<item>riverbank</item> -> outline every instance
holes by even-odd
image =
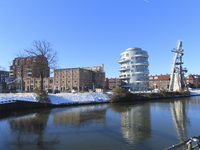
[[[94,103],[109,102],[110,100],[110,95],[114,94],[112,92],[108,92],[106,93],[77,93],[73,94],[71,93],[67,93],[49,94],[50,101],[51,100],[52,105],[63,105],[82,104],[87,104]],[[37,102],[36,98],[37,94],[33,93],[0,93],[0,104],[10,103],[14,100],[26,101],[31,102]],[[193,96],[200,95],[200,89],[196,90],[192,90],[190,91],[190,95],[175,95],[159,96],[158,97],[156,93],[145,92],[147,93],[132,93],[130,94],[139,95],[135,100],[148,100],[160,98],[180,97],[189,96]],[[147,95],[145,96],[145,97],[141,95]],[[147,94],[148,95],[150,95],[148,98]]]
[[[55,94],[48,94],[48,95],[50,99],[52,104],[56,105],[65,104],[76,104],[87,103],[102,102],[106,102],[109,100],[109,96],[108,96],[110,93],[105,94],[101,93],[74,93],[76,94],[68,93],[59,93]],[[37,102],[36,98],[37,96],[37,94],[33,93],[1,93],[0,96],[0,102],[1,104],[6,103],[8,103],[14,100],[26,101],[33,102]]]

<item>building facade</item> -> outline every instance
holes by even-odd
[[[140,48],[129,48],[125,50],[127,51],[121,53],[120,56],[120,61],[118,62],[121,66],[119,70],[121,74],[120,77],[122,83],[121,87],[133,90],[135,91],[140,90],[147,90],[149,86],[149,78],[148,76],[149,72],[148,65],[149,67],[148,57],[149,57],[148,53]]]
[[[117,78],[109,78],[108,81],[108,88],[112,90],[113,89],[117,87],[121,86],[121,79]]]
[[[83,91],[86,90],[96,88],[104,88],[105,75],[104,68],[103,64],[100,64],[100,66],[84,67],[76,68],[72,68],[58,69],[54,70],[54,88],[59,90],[63,91],[67,89],[77,89],[78,91],[83,90]]]
[[[163,89],[168,90],[170,82],[170,74],[162,75],[162,74],[160,75],[153,75],[155,76],[150,75],[149,78],[149,85],[151,89],[157,88],[161,89],[159,88]]]
[[[189,74],[186,78],[185,76],[185,81],[188,87],[195,88],[199,88],[200,86],[200,75],[196,74]]]
[[[6,79],[7,77],[8,79],[9,73],[8,71],[0,71],[0,92],[3,92],[4,89],[6,89]]]
[[[31,57],[19,57],[14,59],[12,65],[11,67],[10,65],[10,70],[9,77],[14,78],[22,77],[21,76],[21,72],[23,72],[23,78],[39,78],[40,76],[39,69],[41,61],[41,56],[33,56]],[[45,77],[49,77],[50,75],[50,68],[48,66],[48,61],[46,57],[43,57],[43,63],[45,66],[44,78]]]

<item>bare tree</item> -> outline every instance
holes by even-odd
[[[28,70],[27,70],[29,66],[30,65],[25,65],[25,59],[24,59],[26,56],[27,55],[23,52],[19,51],[18,54],[15,54],[18,59],[19,63],[18,62],[19,69],[21,80],[21,93],[23,93],[24,87],[24,81],[23,80],[25,75],[27,74]]]
[[[1,66],[0,67],[0,71],[5,71],[5,67]]]
[[[47,66],[50,68],[50,71],[54,70],[56,67],[58,59],[57,58],[57,52],[53,51],[52,47],[50,43],[44,40],[43,41],[37,40],[39,41],[34,41],[32,47],[28,49],[25,49],[25,52],[30,56],[34,56],[39,57],[39,61],[35,62],[35,66],[36,64],[40,75],[41,80],[40,85],[41,86],[40,89],[42,93],[43,91],[43,79],[45,76],[45,74]]]

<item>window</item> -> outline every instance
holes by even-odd
[[[135,74],[132,74],[132,76],[135,76]]]
[[[127,74],[128,73],[131,71],[127,70]]]
[[[61,82],[64,83],[64,81]]]
[[[58,79],[58,76],[57,77]]]
[[[50,80],[50,83],[53,83],[53,80]],[[37,81],[36,80],[36,82],[37,82]]]
[[[129,62],[127,62],[127,65],[129,65]]]
[[[134,57],[131,57],[131,59],[134,59]]]
[[[67,82],[70,83],[70,81]]]
[[[64,76],[63,77],[64,79]]]
[[[133,64],[133,61],[131,61],[131,64]]]
[[[128,69],[130,69],[130,66],[127,66]]]
[[[131,70],[131,72],[134,72],[134,70]]]
[[[27,84],[29,84],[29,81],[27,81]]]
[[[132,65],[132,68],[134,68],[134,65]]]
[[[55,82],[58,83],[58,81]]]
[[[129,53],[127,53],[126,56],[127,58],[129,55]]]
[[[70,76],[67,77],[70,78]]]

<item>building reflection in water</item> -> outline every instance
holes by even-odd
[[[150,104],[148,103],[142,103],[144,104],[130,105],[120,105],[118,108],[116,104],[112,105],[111,104],[111,109],[115,111],[121,112],[121,129],[123,138],[129,143],[127,144],[133,145],[139,142],[141,142],[150,137],[151,135],[151,128],[150,109]]]
[[[191,124],[190,123],[189,118],[187,117],[185,105],[186,101],[184,100],[180,100],[182,101],[175,101],[171,103],[171,108],[172,116],[175,128],[175,129],[180,140],[183,141],[188,139],[187,136],[187,125]]]
[[[71,109],[66,109],[62,110],[59,112],[55,112],[53,115],[53,123],[59,125],[68,125],[77,126],[75,127],[83,126],[88,123],[88,121],[92,122],[92,124],[96,123],[104,125],[105,123],[106,109],[107,111],[108,105],[89,105],[87,106],[75,107]]]

